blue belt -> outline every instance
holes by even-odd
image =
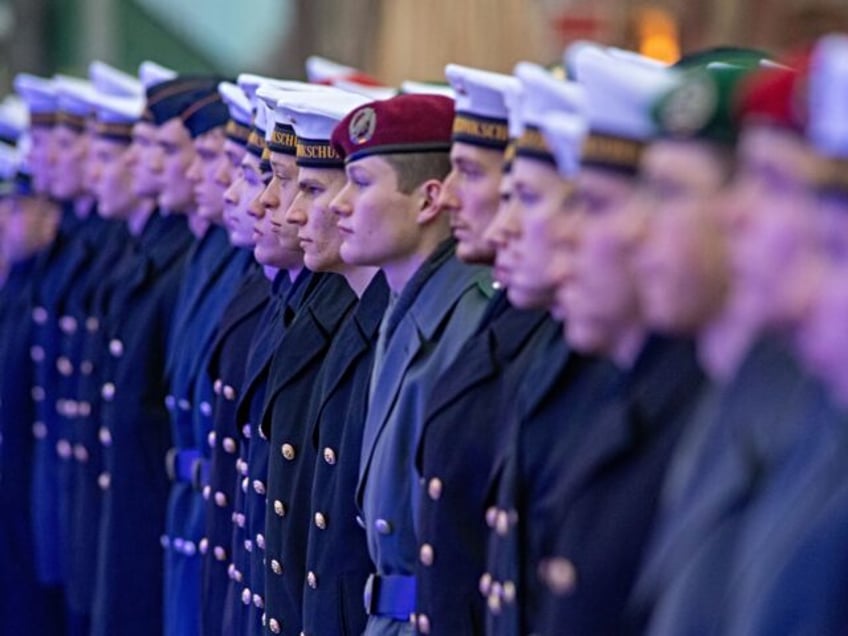
[[[400,621],[409,621],[411,615],[415,613],[416,599],[416,581],[414,576],[396,575],[384,575],[371,574],[367,580],[364,593],[364,603],[367,614],[386,617]]]
[[[166,456],[166,472],[172,481],[185,482],[191,483],[197,490],[201,490],[204,484],[208,481],[209,469],[209,462],[201,456],[200,450],[194,449],[181,449],[171,448]]]

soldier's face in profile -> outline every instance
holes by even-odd
[[[45,126],[33,126],[30,131],[31,142],[28,159],[32,176],[32,186],[36,193],[43,194],[49,194],[51,185],[51,167],[53,151],[53,128]]]
[[[157,198],[160,190],[157,176],[154,170],[154,164],[159,161],[159,152],[155,142],[156,127],[148,122],[138,122],[133,126],[132,135],[132,142],[130,146],[128,160],[132,175],[133,193],[140,198]]]
[[[508,288],[511,282],[511,264],[517,261],[517,255],[513,253],[521,233],[520,214],[512,192],[512,177],[510,169],[502,175],[499,186],[499,201],[497,211],[492,221],[486,230],[483,237],[489,244],[491,249],[495,254],[493,273],[493,278],[502,288]]]
[[[129,152],[126,144],[96,136],[92,141],[91,150],[92,175],[94,179],[94,193],[98,203],[98,213],[103,217],[109,219],[125,219],[139,203],[132,187],[132,173],[129,167]]]
[[[719,199],[724,186],[725,171],[720,158],[702,141],[659,141],[650,146],[643,157],[640,184],[633,202],[646,221],[646,235],[637,256],[638,284],[643,314],[649,326],[661,331],[676,333],[693,333],[713,317],[723,306],[729,278],[726,248],[718,217]]]
[[[734,304],[740,308],[740,317],[757,327],[782,326],[798,310],[797,303],[808,283],[803,279],[804,263],[816,258],[820,243],[816,226],[815,201],[809,184],[815,164],[812,153],[800,137],[768,126],[752,126],[743,131],[738,148],[738,164],[735,178],[722,211],[724,226],[730,248],[733,280],[733,293],[740,296]]]
[[[285,221],[285,213],[293,200],[297,192],[297,168],[294,157],[278,153],[273,153],[271,166],[272,170],[271,174],[261,176],[265,185],[257,197],[250,202],[248,211],[254,221],[255,256],[260,263],[284,269],[295,269],[303,266],[303,255],[297,236],[297,227]],[[256,159],[251,154],[247,156]],[[283,174],[287,178],[280,178]]]
[[[410,194],[405,194],[398,189],[397,175],[393,167],[380,156],[367,156],[346,165],[347,182],[332,202],[333,211],[340,217],[338,225],[342,237],[341,256],[346,263],[353,265],[368,265],[380,267],[404,260],[417,249],[420,235],[419,216],[422,209],[427,206],[427,195],[421,185]]]
[[[569,214],[574,191],[574,183],[562,179],[553,164],[538,160],[519,156],[515,158],[512,173],[512,197],[521,225],[521,233],[502,258],[499,252],[496,262],[499,267],[509,271],[508,299],[518,308],[549,308],[553,307],[556,290],[569,270],[570,249],[563,249],[563,242],[566,237],[562,232],[561,217]]]
[[[213,223],[220,224],[222,220],[224,201],[223,195],[229,183],[228,178],[223,182],[219,177],[221,171],[226,169],[228,161],[224,153],[225,136],[223,127],[217,127],[197,137],[194,141],[194,158],[186,175],[187,179],[192,182],[194,198],[197,206],[196,213],[202,218]]]
[[[346,178],[343,169],[324,169],[301,167],[298,173],[298,192],[286,214],[286,221],[296,226],[300,246],[304,253],[304,263],[311,271],[334,272],[341,272],[345,266],[340,254],[341,244],[341,236],[338,227],[338,217],[333,211],[330,204],[345,184]]]
[[[185,177],[189,167],[194,158],[194,144],[186,128],[178,118],[173,118],[156,129],[156,144],[159,150],[152,166],[158,180],[160,189],[157,201],[162,208],[171,212],[187,213],[195,207],[193,183]]]
[[[483,237],[497,212],[500,198],[499,191],[503,162],[503,153],[498,150],[487,149],[460,142],[453,142],[450,155],[452,170],[444,182],[439,205],[450,214],[451,228],[454,236],[457,240],[457,257],[466,262],[473,263],[492,264],[495,256],[492,244]]]
[[[567,284],[558,290],[557,301],[567,319],[566,334],[569,344],[580,352],[606,354],[626,331],[641,324],[637,292],[634,279],[633,262],[642,227],[642,221],[630,205],[634,186],[631,178],[592,168],[584,168],[578,176],[580,207],[580,218],[570,278]]]
[[[51,195],[60,200],[67,200],[83,194],[84,172],[88,147],[88,135],[84,132],[79,132],[64,125],[57,125],[53,131],[53,160],[51,173],[50,190]]]
[[[233,246],[245,248],[254,246],[253,239],[252,219],[247,212],[247,204],[249,200],[255,197],[255,193],[248,199],[245,195],[248,185],[241,165],[246,153],[245,147],[228,139],[225,143],[225,153],[231,177],[221,177],[230,180],[223,194],[223,219],[224,225],[227,230],[230,242]]]

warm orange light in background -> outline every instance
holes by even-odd
[[[675,63],[680,58],[680,46],[677,22],[669,12],[659,8],[651,7],[645,7],[638,10],[636,18],[639,52],[646,56],[668,63]]]

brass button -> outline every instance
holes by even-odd
[[[33,362],[40,362],[44,360],[45,356],[45,352],[42,346],[35,345],[30,348],[30,357]]]
[[[198,548],[201,554],[206,555],[208,552],[209,543],[208,538],[203,537],[198,544]]]
[[[214,447],[216,443],[216,432],[213,430],[208,433],[207,438],[207,443],[210,448],[214,448]]]
[[[226,507],[228,503],[227,497],[225,493],[221,491],[217,491],[214,496],[215,504],[220,507]]]
[[[183,548],[183,554],[188,556],[192,556],[196,553],[197,549],[196,545],[193,541],[185,540]]]
[[[215,546],[213,550],[214,556],[217,561],[222,562],[227,559],[227,553],[225,548],[221,546]]]
[[[59,373],[64,377],[70,377],[73,373],[73,365],[69,358],[65,356],[59,356],[56,361],[56,367]]]
[[[98,477],[98,486],[104,491],[109,489],[111,484],[111,475],[107,472],[102,472]]]
[[[327,526],[326,518],[321,512],[317,512],[314,516],[314,522],[316,527],[321,530],[325,530]]]
[[[241,486],[244,493],[247,493],[249,485],[249,479],[246,475],[242,480]]]
[[[168,394],[164,399],[165,406],[169,411],[173,411],[176,406],[176,398],[172,395]]]
[[[421,547],[419,553],[420,562],[425,566],[429,567],[433,565],[434,559],[434,551],[432,546],[428,543],[424,543]]]
[[[264,607],[264,600],[262,596],[258,594],[254,593],[252,598],[254,606],[259,609],[263,609]]]
[[[485,515],[486,522],[489,528],[494,529],[497,518],[498,509],[494,506],[491,506],[486,510]]]
[[[39,386],[33,386],[31,390],[31,395],[32,399],[36,402],[40,402],[44,400],[46,396],[45,390]]]
[[[552,592],[557,595],[565,595],[570,593],[575,589],[577,581],[577,572],[575,567],[571,561],[562,557],[556,557],[545,560],[539,565],[539,571],[540,579],[545,582]]]
[[[73,451],[72,446],[68,440],[61,439],[56,441],[56,452],[59,458],[64,459],[69,459],[72,455]]]
[[[243,542],[244,547],[247,552],[252,553],[253,549],[253,544],[252,540],[246,538]]]
[[[387,535],[392,532],[392,528],[391,523],[384,519],[377,519],[375,522],[375,528],[378,533],[383,535]]]
[[[334,465],[336,462],[336,455],[332,448],[326,447],[323,451],[323,457],[325,462],[329,465]]]
[[[66,315],[59,318],[59,325],[62,332],[67,335],[71,335],[75,333],[78,325],[77,321],[74,317],[69,315]]]
[[[246,439],[251,439],[252,431],[251,433],[251,428],[249,423],[242,425],[242,436]]]
[[[40,421],[33,422],[32,430],[33,436],[37,439],[43,439],[47,436],[48,432],[47,427],[45,423]]]
[[[276,618],[271,618],[268,622],[268,627],[272,633],[277,634],[281,634],[281,627],[279,622]]]
[[[506,536],[509,532],[510,526],[510,519],[509,515],[506,510],[502,510],[497,513],[495,525],[496,532],[502,537]]]
[[[489,595],[487,599],[487,604],[488,608],[491,613],[496,615],[500,614],[501,610],[501,600],[500,596],[493,591]]]
[[[430,634],[430,622],[428,616],[425,614],[419,614],[417,622],[418,630],[421,634]]]
[[[234,564],[230,563],[227,568],[227,572],[228,576],[231,580],[235,580],[236,568]]]
[[[317,589],[318,583],[316,574],[312,571],[307,572],[307,584],[312,590]]]
[[[124,346],[122,341],[116,338],[111,340],[109,344],[109,351],[112,356],[117,358],[122,356],[124,352]]]
[[[189,411],[191,408],[191,404],[188,399],[182,398],[178,400],[178,406],[180,410],[185,411]]]
[[[116,392],[116,388],[114,384],[109,381],[102,386],[101,393],[102,398],[106,401],[111,401],[114,397]]]
[[[250,604],[252,596],[251,592],[249,588],[244,588],[241,596],[243,604],[248,605]]]
[[[266,490],[265,485],[261,480],[253,480],[253,488],[256,493],[260,495],[265,495]]]
[[[443,488],[443,483],[439,478],[435,478],[435,477],[429,480],[427,491],[429,496],[433,501],[437,501],[441,496]]]
[[[77,403],[78,409],[78,415],[81,417],[86,417],[90,416],[91,412],[91,404],[85,401],[81,401]]]
[[[271,564],[271,568],[273,573],[277,575],[282,575],[283,570],[282,566],[278,560],[272,558]]]
[[[94,317],[95,316],[91,316],[87,318],[85,323],[86,329],[89,333],[96,333],[99,329],[100,324],[98,318]]]
[[[92,362],[88,360],[80,362],[80,370],[83,375],[88,376],[93,372],[94,366]]]
[[[202,401],[199,406],[201,414],[209,418],[212,414],[212,405],[207,401]]]
[[[227,436],[223,441],[222,445],[225,451],[230,454],[234,454],[237,450],[237,445],[234,439]]]
[[[222,392],[226,400],[231,401],[235,400],[236,396],[235,388],[229,385],[225,385],[222,390]]]
[[[285,505],[279,500],[275,500],[273,505],[274,509],[276,515],[280,517],[284,517],[286,513]]]
[[[259,533],[256,536],[255,544],[259,549],[264,550],[266,545],[265,542],[265,538],[263,534]]]
[[[207,484],[203,487],[202,491],[202,495],[204,499],[204,500],[208,501],[212,495],[211,486]]]
[[[237,512],[235,521],[239,528],[245,528],[246,522],[246,516],[242,513],[238,513]]]
[[[514,603],[516,596],[516,588],[515,584],[511,581],[504,581],[502,588],[502,592],[503,600],[508,604]]]
[[[82,463],[86,463],[89,458],[89,453],[86,447],[81,444],[76,444],[73,449],[74,456],[78,462]]]
[[[294,446],[288,443],[284,443],[281,448],[281,452],[283,456],[286,460],[291,461],[295,458],[295,450]]]
[[[41,325],[46,324],[48,317],[48,312],[44,307],[40,306],[36,306],[32,312],[32,317],[35,323]]]
[[[112,442],[112,438],[111,433],[109,428],[104,426],[99,429],[98,434],[99,440],[103,446],[107,447],[111,446]]]
[[[482,595],[486,597],[490,593],[493,579],[492,575],[486,571],[481,577],[479,583],[479,590]]]
[[[216,395],[220,395],[222,391],[223,385],[223,381],[219,378],[214,381],[213,386],[213,391]]]

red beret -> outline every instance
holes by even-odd
[[[759,122],[773,125],[800,133],[804,132],[807,116],[807,79],[809,67],[809,53],[796,55],[786,61],[792,67],[764,67],[750,76],[741,87],[738,100],[738,120],[742,125],[753,122]]]
[[[371,102],[355,109],[339,122],[333,132],[331,141],[334,148],[348,163],[369,155],[404,153],[445,152],[450,150],[454,115],[454,101],[447,97],[429,94],[403,94],[388,99]]]

